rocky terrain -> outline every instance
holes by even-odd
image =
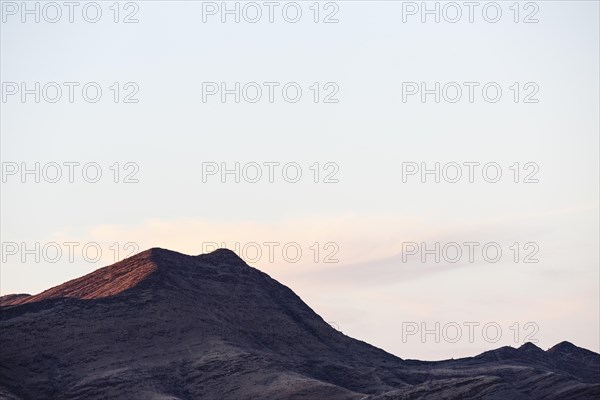
[[[371,345],[346,336],[329,325],[288,288],[246,264],[231,251],[223,249],[207,254],[192,256],[155,248],[33,296],[23,294],[0,297],[0,399],[32,400],[49,399],[216,399],[346,399],[350,400],[403,399],[600,399],[600,355],[564,341],[546,351],[528,343],[519,348],[505,347],[470,358],[433,362],[403,360]]]

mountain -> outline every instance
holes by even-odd
[[[26,400],[51,399],[296,399],[368,400],[383,399],[593,399],[600,398],[600,355],[564,342],[546,351],[529,343],[517,349],[505,347],[470,358],[432,362],[401,359],[366,343],[349,337],[330,326],[291,290],[260,271],[247,265],[232,250],[220,249],[208,254],[190,256],[163,249],[154,248],[33,296],[15,295],[0,297],[0,399]]]

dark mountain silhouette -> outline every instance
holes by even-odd
[[[246,264],[234,252],[224,249],[197,256],[190,256],[167,250],[155,248],[33,296],[13,295],[0,297],[0,399],[34,400],[45,399],[339,399],[600,399],[600,355],[564,342],[546,351],[528,343],[517,349],[505,347],[470,358],[432,362],[401,359],[373,346],[345,335],[329,325],[288,288]]]

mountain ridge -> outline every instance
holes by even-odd
[[[249,268],[233,251],[224,248],[218,249],[210,253],[193,256],[158,247],[153,247],[110,265],[98,269],[81,277],[73,279],[61,284],[43,291],[37,295],[21,294],[8,294],[0,297],[0,305],[7,306],[23,304],[63,297],[85,299],[96,299],[111,296],[132,288],[141,282],[151,274],[157,271],[160,265],[155,261],[167,255],[181,257],[200,257],[209,262],[226,262],[232,265],[244,265]]]
[[[73,399],[135,398],[154,399],[250,399],[267,397],[277,399],[416,399],[421,397],[452,399],[592,399],[600,394],[600,355],[563,341],[546,351],[532,344],[489,351],[475,357],[434,362],[402,359],[369,344],[349,337],[333,328],[290,289],[259,270],[248,265],[231,250],[219,249],[207,254],[193,256],[159,248],[152,248],[121,261],[24,299],[19,303],[0,307],[0,325],[3,343],[0,347],[0,397],[23,400],[50,398]]]

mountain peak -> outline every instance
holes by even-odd
[[[0,306],[11,306],[51,299],[62,298],[76,298],[84,300],[97,299],[112,296],[123,292],[136,286],[146,279],[157,270],[176,274],[188,265],[196,266],[200,265],[236,267],[243,267],[248,265],[232,250],[224,248],[217,249],[209,253],[193,256],[158,247],[153,247],[118,262],[99,269],[88,274],[42,292],[36,295],[9,295],[1,297]]]
[[[194,256],[163,248],[158,247],[154,247],[129,257],[127,260],[144,258],[148,258],[154,261],[166,261],[184,258],[198,258],[216,265],[248,265],[235,252],[227,248],[219,248],[208,253],[204,253]]]
[[[247,264],[233,251],[229,249],[225,248],[220,248],[208,253],[197,256],[203,258],[210,262],[211,261],[215,262],[218,264],[230,264],[233,266],[246,266]]]
[[[561,354],[572,353],[583,351],[588,351],[584,349],[577,346],[570,342],[566,341],[562,341],[546,351],[550,352],[549,353]]]
[[[575,348],[578,346],[576,346],[572,343],[568,341],[562,341],[551,348]]]
[[[531,352],[533,351],[538,352],[543,352],[543,350],[541,348],[530,342],[527,342],[522,345],[519,348],[520,351],[526,351]]]

